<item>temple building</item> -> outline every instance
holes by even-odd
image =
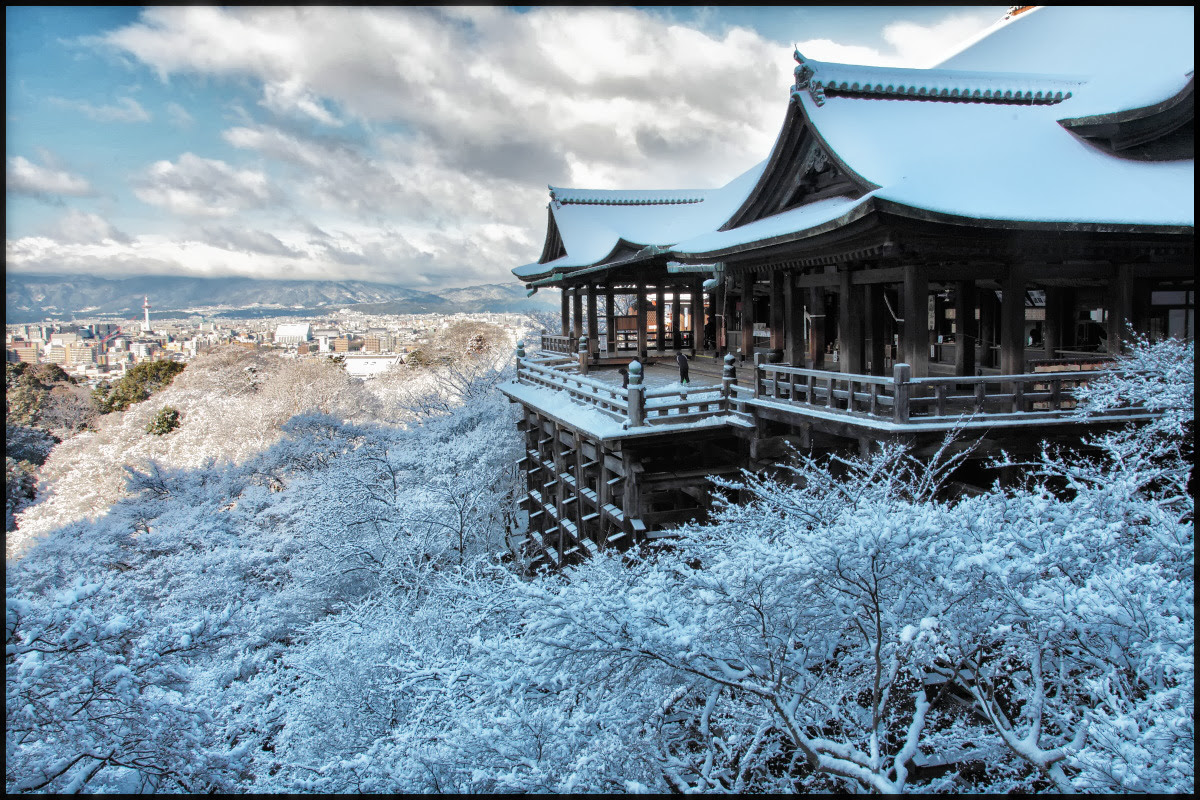
[[[513,271],[532,290],[561,289],[563,328],[520,353],[517,380],[504,391],[523,407],[531,554],[556,564],[598,548],[666,535],[677,522],[704,515],[709,476],[769,466],[794,448],[869,450],[877,442],[898,438],[919,450],[934,447],[951,428],[988,448],[1025,449],[1047,439],[1078,439],[1088,425],[1138,417],[1138,408],[1085,424],[1072,414],[1072,388],[1104,369],[1133,336],[1194,338],[1194,10],[1190,7],[1018,8],[932,70],[822,63],[795,52],[795,78],[779,135],[769,157],[719,189],[649,191],[551,188],[545,244],[540,259]],[[674,365],[678,352],[693,357],[698,380],[684,389],[647,386],[643,379],[660,359]],[[627,387],[613,377],[621,365],[630,373]]]

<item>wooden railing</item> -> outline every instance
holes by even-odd
[[[540,339],[541,340],[538,349],[544,352],[560,353],[570,355],[575,355],[577,346],[575,337],[545,334],[541,334]]]
[[[757,354],[750,393],[738,391],[739,398],[763,399],[797,406],[798,411],[806,407],[903,423],[918,421],[940,421],[964,417],[1021,415],[1030,419],[1036,416],[1060,418],[1075,407],[1074,389],[1106,374],[1106,370],[1078,370],[1006,375],[931,377],[912,378],[908,364],[897,364],[891,377],[828,372],[764,363],[761,356]]]
[[[721,386],[696,386],[686,390],[661,388],[651,389],[642,384],[641,364],[632,362],[627,389],[576,374],[570,362],[545,356],[528,358],[520,348],[517,361],[517,383],[563,391],[573,402],[599,410],[628,428],[696,422],[745,410],[756,403],[803,415],[818,411],[819,415],[902,424],[931,423],[951,424],[968,417],[999,424],[1072,419],[1076,400],[1073,390],[1107,373],[1103,370],[1052,371],[1015,375],[966,376],[913,378],[908,364],[897,364],[891,377],[832,372],[765,363],[762,354],[756,354],[748,385],[737,386],[733,358],[727,357]],[[1139,408],[1106,412],[1105,420],[1143,412]]]
[[[541,356],[527,356],[523,348],[518,348],[516,379],[518,384],[542,387],[564,392],[572,401],[598,410],[629,427],[679,424],[704,420],[729,412],[729,386],[733,378],[719,386],[697,386],[682,390],[678,388],[648,388],[642,384],[642,366],[635,361],[629,365],[629,388],[619,387],[572,372],[568,364]]]

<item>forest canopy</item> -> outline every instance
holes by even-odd
[[[1167,411],[1156,424],[1100,435],[1085,452],[1048,450],[1023,469],[1024,483],[951,498],[939,489],[953,456],[918,463],[899,447],[836,463],[799,457],[780,475],[748,475],[726,485],[745,502],[722,504],[710,523],[690,525],[671,546],[623,554],[607,552],[563,573],[526,576],[508,543],[518,529],[515,412],[493,388],[511,366],[481,353],[364,386],[327,361],[277,363],[249,354],[215,354],[195,363],[158,396],[180,412],[178,429],[158,437],[145,430],[162,405],[141,404],[60,445],[46,462],[55,482],[118,469],[104,496],[53,497],[20,515],[27,542],[7,571],[7,791],[370,792],[607,792],[1008,791],[1191,792],[1194,788],[1194,498],[1189,492],[1194,411],[1193,345],[1168,342],[1139,348],[1108,381],[1092,386],[1080,412],[1114,403],[1151,402]]]

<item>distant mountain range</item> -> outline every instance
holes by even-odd
[[[197,314],[231,317],[299,316],[350,308],[366,313],[389,314],[557,311],[560,307],[557,293],[549,292],[528,298],[524,287],[518,282],[441,290],[436,294],[391,285],[354,281],[284,281],[243,278],[203,278],[160,276],[145,276],[115,280],[91,276],[49,275],[14,275],[6,272],[6,322],[15,323],[90,317],[140,317],[144,297],[149,296],[153,316],[179,316]]]

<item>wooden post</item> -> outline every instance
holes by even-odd
[[[681,326],[683,317],[679,286],[672,286],[671,340],[672,338],[672,348],[677,354],[682,348]]]
[[[655,319],[656,327],[655,346],[656,350],[659,355],[663,354],[665,347],[665,287],[660,283],[656,286],[655,293]]]
[[[648,356],[647,349],[646,290],[645,283],[639,281],[636,286],[636,305],[637,353],[637,358],[644,359]]]
[[[823,287],[814,287],[809,290],[809,335],[808,339],[809,359],[809,366],[813,369],[822,369],[824,365],[824,359],[826,343],[825,334],[825,291]]]
[[[1070,310],[1065,302],[1067,293],[1063,288],[1047,286],[1045,290],[1045,319],[1043,327],[1043,336],[1044,356],[1049,359],[1057,358],[1057,351],[1063,349],[1063,333],[1072,322],[1069,316]]]
[[[975,315],[976,299],[975,285],[973,280],[964,280],[956,282],[954,303],[955,315],[955,374],[959,376],[974,376],[976,368],[976,353],[977,327]]]
[[[598,356],[599,329],[597,314],[597,305],[596,288],[594,284],[588,284],[586,288],[587,298],[587,353],[590,359],[594,353]]]
[[[690,352],[693,357],[705,347],[705,335],[706,325],[703,286],[703,280],[702,276],[696,276],[692,281],[690,298],[692,346]]]
[[[765,381],[765,373],[762,368],[765,361],[764,357],[762,353],[755,353],[753,357],[753,383],[752,385],[754,398],[757,399],[761,396],[762,388]]]
[[[863,374],[864,368],[862,332],[863,328],[862,287],[851,285],[851,272],[848,265],[840,271],[839,312],[839,347],[840,353],[838,371],[857,374]]]
[[[1123,350],[1123,341],[1126,335],[1126,330],[1133,317],[1133,297],[1132,272],[1129,265],[1115,265],[1109,281],[1109,290],[1107,296],[1107,351],[1111,354],[1120,354]]]
[[[574,337],[579,337],[584,335],[583,330],[582,296],[580,287],[575,287],[572,291],[572,317],[571,335]]]
[[[783,360],[785,347],[785,312],[784,283],[785,275],[781,269],[774,269],[770,272],[769,319],[768,317],[770,354],[768,360],[772,363],[779,363]]]
[[[627,390],[628,404],[627,410],[630,427],[641,427],[644,423],[644,394],[645,388],[642,383],[643,377],[643,368],[640,362],[634,359],[628,366],[629,385]]]
[[[732,278],[725,278],[720,286],[721,304],[721,318],[719,328],[720,339],[718,343],[720,352],[729,353],[729,333],[733,330],[734,318],[734,295]]]
[[[910,418],[910,378],[912,377],[910,365],[902,363],[894,364],[894,386],[893,421],[897,423],[907,423]]]
[[[977,362],[979,366],[992,368],[996,366],[993,347],[998,341],[997,330],[997,302],[994,289],[985,288],[977,293],[980,312],[977,355]]]
[[[606,350],[608,354],[615,355],[617,346],[617,338],[614,291],[610,286],[605,293],[606,343]]]
[[[902,350],[905,360],[910,368],[912,377],[926,377],[928,373],[929,356],[928,281],[925,269],[922,265],[905,265],[904,270],[904,305],[902,335],[903,339]]]
[[[784,361],[791,366],[803,366],[804,330],[803,306],[795,284],[794,276],[789,270],[784,277],[783,295],[784,303]]]
[[[1001,303],[1001,364],[1001,374],[1010,375],[1022,374],[1025,370],[1025,271],[1023,265],[1011,264],[1003,284]]]
[[[869,374],[880,376],[885,375],[885,349],[888,326],[885,316],[887,312],[883,294],[884,288],[883,284],[874,283],[864,286],[867,307],[865,312],[867,348],[866,359],[869,363]]]
[[[754,294],[755,274],[747,270],[742,276],[741,283],[742,287],[741,294],[742,298],[741,333],[742,337],[741,356],[743,360],[752,356],[754,351]]]
[[[561,335],[566,336],[570,335],[570,309],[568,289],[564,287],[560,288],[561,296]]]
[[[554,478],[557,482],[555,489],[555,508],[557,516],[557,566],[562,564],[565,537],[562,522],[566,517],[566,486],[563,480],[563,476],[566,472],[565,457],[561,440],[561,434],[564,429],[557,423],[553,424],[553,440],[552,444],[553,462],[555,473]]]

